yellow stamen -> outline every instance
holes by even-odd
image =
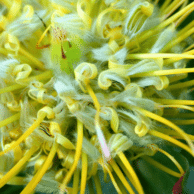
[[[0,179],[0,188],[1,188],[13,177],[17,174],[18,174],[21,169],[23,166],[30,158],[35,152],[38,149],[36,148],[38,147],[34,146],[29,150],[27,151],[22,159],[20,159],[18,163],[10,170],[9,171],[7,174]]]
[[[138,190],[137,185],[136,185],[134,180],[130,173],[127,169],[125,165],[121,162],[120,158],[117,158],[116,160],[120,167],[122,168],[123,172],[125,172],[125,174],[129,180],[135,188],[137,190]],[[130,159],[131,161],[131,158]]]
[[[96,191],[98,194],[103,194],[102,191],[101,184],[99,178],[98,173],[97,173],[93,176],[95,185]]]
[[[177,125],[193,125],[194,123],[194,119],[189,119],[191,120],[173,120],[171,121]]]
[[[145,160],[154,166],[163,171],[173,176],[180,178],[182,175],[181,174],[174,171],[161,164],[153,159],[147,156],[143,156],[144,161]]]
[[[114,178],[114,176],[113,176],[109,165],[105,164],[102,158],[99,160],[100,165],[104,168],[103,169],[107,171],[114,186],[118,194],[122,194],[119,187],[118,187],[117,183]],[[134,194],[134,192],[131,193]]]
[[[172,85],[171,85],[166,89],[171,90],[176,90],[177,89],[189,87],[194,85],[194,80],[190,80],[190,81],[183,82]]]
[[[14,91],[20,89],[24,87],[23,85],[15,84],[4,88],[2,88],[0,90],[0,94],[1,94]]]
[[[190,3],[190,4],[186,6],[186,7],[179,11],[175,14],[158,25],[155,29],[156,30],[161,30],[172,23],[177,19],[183,15],[185,13],[193,9],[194,5],[194,3]]]
[[[0,151],[0,156],[1,156],[9,151],[13,149],[17,146],[31,134],[40,124],[44,119],[46,115],[46,113],[44,112],[42,112],[35,122],[31,125],[32,126],[27,129],[29,130],[26,130],[24,134],[16,141],[7,149],[1,152]]]
[[[16,113],[18,114],[13,115],[8,118],[4,119],[5,120],[0,121],[0,128],[9,124],[15,121],[19,120],[20,116],[20,113]]]
[[[109,162],[112,167],[116,173],[117,175],[120,179],[123,184],[126,188],[130,194],[135,194],[129,183],[128,183],[120,169],[114,160],[115,159],[111,159],[111,161]]]
[[[32,192],[40,181],[48,169],[51,164],[54,157],[56,153],[58,146],[58,145],[55,141],[52,146],[51,150],[45,162],[42,167],[43,168],[40,168],[36,174],[32,179],[30,182],[24,189],[21,193],[22,194],[31,194]]]
[[[73,193],[76,194],[78,193],[79,189],[79,182],[80,176],[79,178],[80,172],[79,168],[78,170],[77,168],[74,173],[73,182]]]
[[[186,14],[184,14],[177,20],[175,24],[176,28],[187,18],[187,16],[193,12],[194,8],[192,8],[186,12],[184,13]]]
[[[180,172],[181,175],[185,174],[184,173],[184,171],[182,167],[174,157],[167,152],[159,148],[157,150],[159,151],[168,157],[176,166]]]
[[[188,106],[182,105],[162,105],[159,107],[170,108],[178,108],[192,111],[194,112],[194,108]]]
[[[22,5],[22,1],[20,0],[14,0],[12,3],[7,15],[8,20],[10,21],[14,20],[16,16],[20,13],[21,5]]]
[[[86,87],[89,94],[92,98],[94,103],[94,105],[97,111],[100,111],[100,105],[96,96],[94,92],[89,84],[87,84]]]
[[[48,31],[51,27],[51,25],[49,25],[43,33],[38,41],[36,45],[36,48],[39,49],[47,48],[49,46],[47,45],[46,45],[39,47],[39,45],[45,36]]]
[[[48,70],[49,71],[44,71],[44,72],[35,76],[29,77],[20,81],[24,82],[30,82],[35,80],[40,81],[46,80],[51,78],[53,76],[52,71]]]
[[[176,100],[172,99],[165,99],[151,98],[151,100],[152,100],[159,103],[164,104],[170,104],[175,105],[173,104],[177,105],[179,104],[182,105],[194,105],[194,101],[192,100],[178,100],[174,99]]]
[[[184,0],[176,0],[172,2],[171,5],[170,5],[165,9],[164,14],[168,14],[167,15],[166,17],[171,15],[176,9],[178,9],[179,6],[180,8],[181,4],[182,4],[186,1]]]
[[[194,3],[191,3],[185,7],[181,10],[179,11],[175,14],[166,20],[165,20],[162,22],[156,27],[152,30],[146,31],[139,34],[135,37],[133,41],[131,41],[125,45],[130,49],[131,49],[135,47],[137,43],[137,39],[139,44],[144,41],[148,39],[155,34],[156,34],[161,30],[172,23],[180,17],[185,13],[193,9],[194,5]]]
[[[164,14],[163,12],[165,12],[165,11],[169,5],[171,1],[172,0],[165,0],[163,4],[160,9],[161,13]]]
[[[169,77],[168,78],[171,85],[174,81],[175,82],[179,81],[188,77],[188,74],[186,73],[184,74],[180,74],[175,76]],[[171,86],[172,85],[168,86],[167,90],[171,87]]]
[[[27,83],[35,80],[40,81],[46,80],[51,78],[52,76],[52,71],[48,70],[50,71],[46,71],[40,74],[35,76],[29,77],[25,79],[20,80],[20,83],[25,85],[16,84],[3,88],[0,89],[0,94],[14,91],[22,88],[25,87],[26,82]]]
[[[168,43],[160,52],[165,52],[169,51],[172,47],[178,44],[182,41],[184,40],[192,34],[194,33],[194,27],[188,30],[188,31],[183,34],[182,34],[173,40]],[[192,55],[190,59],[194,59],[192,57]],[[185,54],[184,54],[185,56],[187,55]]]
[[[171,58],[169,59],[165,59],[164,62],[165,67],[166,66],[173,63],[177,61],[180,61],[182,59],[180,58]],[[194,50],[192,50],[188,51],[181,54],[191,55],[194,55]]]
[[[142,113],[146,116],[155,120],[166,125],[170,127],[176,131],[183,137],[184,137],[184,138],[190,146],[192,155],[194,156],[194,146],[192,142],[186,133],[180,128],[171,122],[164,118],[148,111],[138,107],[137,110],[138,108],[141,112]]]
[[[84,194],[85,192],[86,185],[87,173],[87,169],[88,165],[87,162],[88,164],[87,158],[87,154],[86,153],[82,153],[82,168],[81,181],[81,185],[80,194]]]
[[[130,173],[133,179],[138,190],[137,190],[139,194],[144,194],[144,192],[141,184],[134,170],[129,162],[123,152],[120,152],[118,155],[124,165],[129,173]]]
[[[127,59],[150,59],[165,58],[170,58],[185,59],[183,58],[190,59],[194,59],[194,56],[189,54],[183,54],[185,53],[180,54],[176,53],[178,54],[174,53],[139,53],[137,54],[128,54],[126,58]]]
[[[17,176],[13,177],[11,177],[13,178],[6,183],[12,185],[18,185],[16,186],[21,185],[26,185],[28,183],[26,179],[26,177],[22,177]],[[0,173],[0,178],[2,178],[4,176],[3,173]]]
[[[31,60],[32,64],[31,65],[36,67],[42,70],[45,70],[44,64],[36,58],[31,54],[30,53],[25,50],[27,49],[25,49],[20,46],[19,50],[20,54],[24,55],[25,56],[29,59]]]
[[[138,73],[134,75],[129,76],[131,77],[140,77],[151,76],[155,76],[168,75],[179,74],[186,73],[190,73],[194,72],[194,68],[184,68],[180,69],[176,69],[164,70],[154,71],[152,72]]]
[[[81,121],[77,120],[77,138],[78,136],[77,142],[75,156],[74,161],[72,166],[66,175],[64,179],[60,189],[61,191],[62,194],[66,188],[66,187],[72,176],[77,166],[81,153],[82,148],[83,136],[83,123]]]
[[[122,194],[127,194],[127,193],[123,184],[121,181],[118,177],[119,176],[116,176],[114,177],[116,182],[117,182],[117,184],[120,189]]]
[[[168,141],[178,146],[179,147],[180,147],[185,150],[192,155],[193,155],[193,153],[191,149],[186,145],[179,141],[169,136],[154,130],[151,130],[147,132],[149,133],[149,134],[160,138]]]

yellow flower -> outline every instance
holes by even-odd
[[[194,32],[193,21],[185,25],[181,30],[177,29],[193,10],[194,4],[187,1],[168,0],[160,5],[157,0],[90,0],[51,0],[47,1],[41,0],[1,0],[0,33],[0,107],[1,111],[0,122],[1,131],[0,172],[0,188],[6,184],[21,185],[26,185],[21,194],[31,194],[34,190],[49,193],[85,193],[88,188],[92,194],[93,187],[91,181],[93,180],[98,194],[102,193],[99,173],[103,171],[105,181],[108,175],[117,193],[145,193],[140,181],[132,165],[132,161],[142,158],[147,162],[170,175],[179,178],[184,174],[185,170],[177,159],[161,147],[168,142],[173,144],[194,156],[194,136],[187,133],[178,126],[194,124],[193,114],[194,110],[194,101],[188,98],[193,89],[194,80],[186,81],[188,74],[194,72],[194,68],[186,68],[188,60],[194,59]],[[159,152],[164,155],[177,167],[178,173],[152,158]]]

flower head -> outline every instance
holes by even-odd
[[[173,156],[172,151],[165,148],[166,144],[186,150],[193,158],[194,154],[194,137],[178,126],[193,124],[194,101],[189,96],[193,89],[194,80],[186,81],[188,74],[194,72],[194,68],[188,68],[185,64],[194,57],[193,43],[194,39],[194,32],[193,21],[189,23],[179,30],[178,28],[193,10],[194,4],[184,0],[165,1],[161,3],[156,0],[95,0],[88,1],[84,0],[51,0],[47,1],[37,0],[32,1],[20,0],[5,0],[1,3],[0,34],[0,108],[2,113],[0,117],[0,165],[0,188],[7,184],[21,184],[26,186],[20,194],[32,193],[34,190],[49,193],[85,193],[88,188],[92,194],[93,188],[93,179],[97,193],[103,193],[99,177],[103,172],[105,181],[108,175],[117,193],[142,194],[146,193],[138,176],[139,172],[134,166],[135,162],[141,159],[150,165],[176,178],[181,178],[186,170],[179,158]],[[172,168],[166,163],[156,159],[160,154],[173,164]]]

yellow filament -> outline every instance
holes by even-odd
[[[81,181],[81,185],[80,194],[84,194],[85,192],[86,185],[87,173],[88,162],[87,158],[87,154],[86,153],[82,153],[82,166]]]
[[[0,128],[9,124],[15,121],[19,120],[20,116],[20,113],[18,113],[14,115],[9,117],[10,118],[3,119],[5,120],[0,121]]]
[[[150,130],[148,133],[151,135],[155,136],[168,141],[178,146],[179,147],[180,147],[185,150],[192,155],[193,155],[193,153],[191,149],[186,145],[179,141],[169,136],[154,130]]]
[[[168,43],[160,52],[165,52],[170,50],[171,48],[179,43],[184,40],[192,34],[194,33],[194,27],[188,30],[188,31],[183,34],[182,34],[173,40]],[[184,56],[185,55],[186,57],[186,54],[181,54]],[[192,57],[191,59],[193,59]]]
[[[171,85],[166,89],[170,90],[174,90],[182,88],[189,87],[194,85],[194,80],[189,80],[191,81],[182,82],[177,84]]]
[[[185,13],[189,11],[191,10],[189,9],[193,9],[194,3],[190,3],[190,4],[186,6],[186,7],[179,11],[175,14],[166,20],[162,22],[162,23],[157,26],[155,30],[160,30],[164,28],[175,21],[177,19],[183,15]]]
[[[28,82],[35,81],[33,80],[41,81],[49,79],[52,77],[52,71],[46,71],[38,75],[34,76],[24,79],[20,80],[21,84],[24,83],[24,84]],[[0,89],[0,94],[1,94],[14,91],[22,88],[26,86],[23,85],[17,84],[16,84],[3,88]]]
[[[125,165],[121,162],[120,158],[117,158],[116,160],[120,167],[122,168],[123,172],[125,172],[125,174],[128,178],[129,180],[136,189],[137,190],[138,190],[137,185],[135,183],[133,178],[130,173],[127,169]]]
[[[153,76],[157,76],[166,75],[181,74],[186,73],[190,73],[194,72],[194,68],[184,68],[180,69],[176,69],[164,70],[154,71],[152,72],[138,73],[134,75],[129,76],[131,77],[138,77]]]
[[[193,125],[194,123],[194,119],[189,119],[191,120],[173,120],[172,122],[176,124],[177,125]]]
[[[24,87],[23,85],[15,84],[4,88],[2,88],[0,90],[0,94],[1,94],[14,91],[20,89]]]
[[[190,59],[194,59],[194,56],[189,54],[183,54],[185,53],[180,54],[172,53],[139,53],[137,54],[128,54],[126,58],[127,59],[150,59],[165,58],[172,58],[185,59],[183,58]]]
[[[188,106],[180,105],[163,105],[159,107],[162,107],[167,108],[165,107],[170,108],[172,107],[173,108],[179,108],[192,111],[194,112],[194,108]]]
[[[165,12],[163,11],[166,10],[166,9],[169,5],[171,1],[172,0],[165,0],[163,4],[160,9],[161,12]]]
[[[17,174],[18,174],[21,169],[23,166],[30,158],[35,152],[38,149],[36,148],[38,147],[34,146],[29,150],[27,151],[22,159],[20,159],[18,163],[4,176],[0,179],[0,188],[1,188],[13,177]]]
[[[120,189],[122,194],[127,194],[127,193],[124,186],[121,181],[116,175],[115,177],[115,181],[116,181],[118,186]]]
[[[170,4],[172,5],[170,5],[165,9],[164,14],[167,14],[168,16],[172,14],[180,5],[181,7],[181,3],[182,4],[186,1],[184,0],[174,0],[176,1],[172,1],[174,2]]]
[[[159,151],[168,157],[176,166],[180,172],[181,175],[185,174],[184,173],[184,171],[182,167],[174,157],[167,152],[159,148],[157,150]]]
[[[79,181],[80,177],[79,179],[80,171],[79,169],[76,169],[74,173],[73,182],[73,193],[76,194],[78,193],[79,189]]]
[[[110,162],[110,164],[116,173],[117,175],[120,179],[123,184],[126,188],[130,194],[135,194],[129,183],[128,183],[120,169],[114,160],[113,158]]]
[[[168,77],[170,83],[176,82],[181,80],[187,78],[188,74],[187,73],[185,74],[179,74],[178,76],[176,75],[177,76]],[[169,87],[172,85],[168,86],[168,88],[166,89],[171,88]]]
[[[141,184],[134,170],[129,162],[123,152],[120,152],[118,155],[124,165],[129,173],[130,173],[135,183],[137,190],[139,194],[144,194],[144,192]]]
[[[103,169],[107,171],[114,186],[118,194],[122,194],[119,187],[118,187],[117,183],[114,178],[114,176],[113,176],[109,165],[108,167],[108,164],[105,164],[102,158],[99,160],[99,162],[103,168]],[[134,194],[134,193],[135,192],[131,193]]]
[[[32,61],[30,62],[34,62],[30,65],[32,65],[41,69],[41,70],[45,70],[44,64],[36,58],[31,54],[24,49],[20,46],[19,50],[20,54],[24,55],[25,56],[29,59]]]
[[[26,177],[22,177],[16,176],[15,177],[11,177],[13,178],[6,183],[12,185],[18,185],[16,186],[21,185],[26,185],[28,183],[26,179]],[[0,178],[3,177],[2,173],[0,173]]]
[[[48,31],[51,27],[51,25],[49,25],[43,33],[38,41],[36,45],[36,48],[40,49],[48,47],[48,45],[44,46],[46,45],[39,47],[39,45],[45,36]]]
[[[87,84],[86,87],[90,96],[92,97],[94,104],[95,107],[97,111],[100,111],[100,105],[96,96],[94,92],[89,84]]]
[[[44,111],[43,113],[41,113],[39,117],[37,119],[32,125],[32,126],[27,129],[29,130],[26,130],[24,134],[16,141],[7,149],[1,152],[0,151],[0,156],[1,156],[9,151],[13,149],[17,146],[31,134],[40,124],[43,120],[45,118],[46,114]]]
[[[186,14],[184,14],[176,21],[175,26],[178,27],[186,18],[192,11],[193,13],[194,8],[192,9],[191,9],[186,12],[184,13]],[[188,1],[189,0],[187,0],[187,1]]]
[[[98,173],[97,173],[93,176],[95,185],[96,191],[98,194],[103,194],[102,191],[101,184],[99,178]]]
[[[40,181],[50,166],[55,155],[58,147],[58,145],[55,141],[52,146],[51,150],[47,158],[42,167],[43,168],[40,168],[36,174],[24,189],[20,194],[31,194],[32,192]]]
[[[7,17],[10,22],[16,18],[16,17],[20,12],[21,7],[22,3],[22,1],[20,0],[14,0],[12,3],[12,4],[7,15]]]
[[[136,36],[135,40],[132,41],[126,44],[127,47],[130,48],[130,49],[135,47],[137,43],[136,44],[138,38],[138,40],[139,44],[145,40],[149,39],[152,36],[157,33],[164,28],[172,23],[177,19],[182,16],[182,15],[188,11],[191,11],[189,10],[193,9],[194,3],[191,3],[185,7],[181,10],[179,11],[175,14],[166,20],[165,20],[158,25],[157,27],[152,30],[151,30],[144,32],[143,32]]]
[[[151,158],[147,156],[143,156],[144,161],[145,160],[154,166],[163,171],[173,176],[180,178],[182,175],[170,169],[163,165]]]
[[[179,105],[177,104],[184,105],[194,105],[194,100],[178,100],[174,99],[176,100],[172,99],[165,99],[151,98],[151,100],[152,100],[159,103],[164,104],[170,104],[174,105],[172,104]]]
[[[61,193],[63,193],[66,188],[66,187],[70,180],[77,166],[79,159],[81,155],[82,146],[83,138],[83,123],[81,121],[77,120],[77,138],[78,136],[77,142],[75,156],[74,161],[72,166],[66,175],[61,186]]]
[[[191,152],[194,157],[194,146],[192,142],[189,138],[187,134],[180,128],[171,122],[164,118],[148,111],[138,107],[138,108],[144,115],[157,121],[166,125],[170,127],[176,131],[183,137],[184,137],[184,138],[190,146],[192,151]]]
[[[49,71],[44,71],[44,72],[35,76],[34,76],[21,80],[23,82],[30,82],[35,80],[39,81],[43,80],[41,81],[49,79],[53,76],[52,71],[48,70]]]

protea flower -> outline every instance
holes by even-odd
[[[189,3],[185,0],[168,0],[163,2],[138,0],[52,0],[48,1],[38,0],[2,0],[1,5],[1,13],[0,26],[1,31],[0,64],[0,95],[1,121],[0,188],[7,184],[26,185],[21,194],[31,194],[34,190],[46,193],[86,193],[86,190],[93,194],[95,189],[98,194],[103,193],[100,183],[110,181],[118,193],[147,193],[140,178],[144,171],[154,177],[155,167],[169,175],[176,178],[174,183],[183,176],[187,168],[186,159],[177,155],[181,149],[187,151],[193,158],[194,154],[193,135],[187,133],[178,125],[189,125],[194,123],[193,117],[194,103],[190,96],[193,89],[194,80],[187,81],[188,73],[194,72],[194,68],[187,68],[188,60],[194,59],[194,33],[193,20],[178,31],[178,28],[194,9],[194,3]],[[150,193],[156,193],[153,189]]]

